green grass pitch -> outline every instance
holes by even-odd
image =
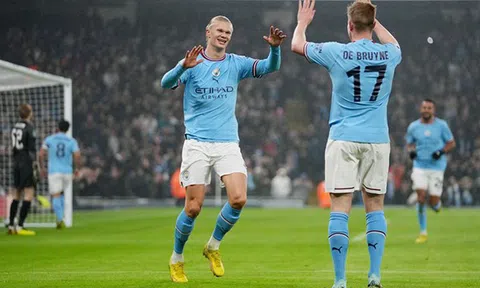
[[[212,232],[219,209],[205,208],[196,222],[194,230],[185,249],[186,267],[189,284],[177,284],[170,282],[167,265],[173,246],[173,227],[179,209],[135,209],[95,212],[79,212],[74,215],[74,228],[61,231],[53,229],[37,229],[37,237],[27,237],[0,235],[0,287],[6,288],[113,287],[150,288],[173,287],[331,287],[333,275],[330,253],[327,240],[328,211],[317,209],[267,209],[245,208],[237,225],[224,239],[221,248],[226,274],[221,278],[215,278],[210,271],[206,260],[202,255],[202,248]],[[382,281],[385,288],[416,287],[480,287],[480,210],[444,210],[437,215],[430,211],[428,215],[429,243],[421,245],[413,244],[418,231],[415,209],[387,208],[388,230],[387,244],[382,269]],[[365,229],[365,219],[363,209],[355,208],[350,217],[350,244],[347,262],[347,274],[349,287],[366,287],[366,276],[369,264],[367,248],[363,236]]]

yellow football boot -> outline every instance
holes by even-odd
[[[212,272],[216,277],[220,277],[224,275],[224,273],[225,273],[223,264],[221,260],[221,256],[219,250],[210,250],[209,251],[208,246],[205,246],[203,251],[203,255],[209,260],[210,264],[210,269]]]
[[[31,230],[26,230],[28,229],[20,228],[22,229],[17,229],[17,233],[15,234],[22,236],[35,236],[36,234],[36,232]]]
[[[422,244],[426,242],[427,242],[428,238],[427,234],[420,234],[415,241],[416,244]]]
[[[185,274],[184,269],[184,263],[182,262],[178,262],[175,264],[169,264],[169,268],[171,280],[174,282],[180,283],[184,283],[188,282],[188,280]]]
[[[51,204],[47,197],[41,196],[42,195],[37,195],[36,198],[37,200],[43,208],[48,209],[52,208],[51,207]]]

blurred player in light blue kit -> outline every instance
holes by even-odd
[[[317,43],[307,42],[305,32],[314,17],[315,0],[299,1],[297,23],[292,42],[292,51],[306,57],[308,61],[321,65],[327,69],[332,81],[332,100],[329,123],[330,127],[329,138],[325,153],[325,176],[326,190],[331,196],[331,210],[328,234],[335,274],[334,288],[347,288],[345,272],[346,257],[349,243],[348,221],[354,191],[362,189],[365,206],[367,227],[366,237],[370,259],[370,269],[368,275],[368,287],[382,287],[380,283],[380,269],[384,248],[387,228],[383,210],[389,166],[390,145],[387,118],[387,106],[391,91],[395,68],[401,62],[401,51],[397,40],[376,19],[376,6],[367,1],[356,1],[347,8],[348,17],[347,30],[351,42],[347,44],[332,42]],[[381,44],[372,41],[374,31]]]
[[[246,167],[239,147],[238,124],[235,115],[238,83],[245,78],[257,78],[269,73],[279,70],[281,61],[280,46],[286,36],[281,30],[271,27],[269,36],[262,37],[270,46],[270,52],[267,59],[258,60],[225,52],[233,33],[233,26],[229,19],[224,16],[215,16],[206,27],[207,46],[205,50],[200,46],[195,47],[171,70],[164,75],[161,83],[164,88],[176,88],[180,83],[185,84],[183,104],[184,106],[185,140],[183,148],[180,181],[186,189],[186,200],[185,207],[176,220],[174,248],[169,264],[170,275],[173,282],[188,282],[184,269],[184,247],[193,229],[195,220],[199,214],[204,200],[205,188],[210,182],[211,169],[214,168],[227,190],[228,201],[219,213],[213,234],[203,250],[203,254],[209,261],[211,270],[216,277],[224,276],[224,268],[219,251],[220,243],[226,233],[232,228],[239,218],[247,197]]]
[[[427,191],[430,197],[430,206],[435,212],[439,212],[441,207],[441,196],[443,188],[443,184],[444,172],[447,166],[447,159],[445,154],[455,148],[455,141],[451,131],[447,123],[442,119],[435,117],[435,102],[430,99],[426,99],[422,102],[420,110],[421,118],[411,123],[408,128],[406,138],[410,158],[413,160],[413,169],[411,177],[413,184],[413,188],[417,194],[417,212],[420,229],[420,234],[416,240],[416,243],[423,243],[427,241],[427,230],[426,199]]]
[[[43,142],[39,155],[39,161],[42,177],[47,175],[44,165],[44,160],[48,155],[48,178],[49,192],[52,196],[53,208],[56,216],[57,226],[58,229],[64,228],[64,211],[65,205],[64,192],[68,189],[72,182],[73,164],[75,164],[75,174],[77,174],[81,164],[81,156],[77,141],[66,134],[70,126],[69,121],[62,120],[58,122],[57,133],[49,136]]]

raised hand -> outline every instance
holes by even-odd
[[[316,10],[314,10],[315,2],[315,0],[304,0],[302,4],[302,0],[299,0],[299,4],[297,16],[297,22],[308,26],[312,21],[314,17]]]
[[[287,36],[285,35],[283,31],[279,29],[272,26],[270,28],[270,33],[268,37],[267,36],[263,36],[263,39],[267,42],[273,47],[277,47],[282,44],[282,43]]]
[[[202,60],[204,59],[197,60],[198,55],[200,54],[203,48],[201,45],[200,45],[193,47],[193,49],[192,50],[188,50],[186,53],[182,66],[186,69],[194,67],[204,61]]]

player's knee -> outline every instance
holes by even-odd
[[[27,201],[32,201],[34,197],[34,189],[32,188],[25,188],[24,191],[24,200]]]
[[[238,195],[234,197],[230,200],[230,204],[232,208],[237,209],[242,209],[246,203],[247,199],[246,195]]]
[[[437,205],[440,201],[440,198],[436,196],[431,196],[430,199],[430,205],[433,206]]]
[[[196,218],[199,214],[201,210],[202,206],[198,201],[189,201],[185,208],[185,212],[189,218]]]
[[[422,190],[417,190],[417,199],[418,203],[423,204],[425,204],[426,196],[426,191]]]

